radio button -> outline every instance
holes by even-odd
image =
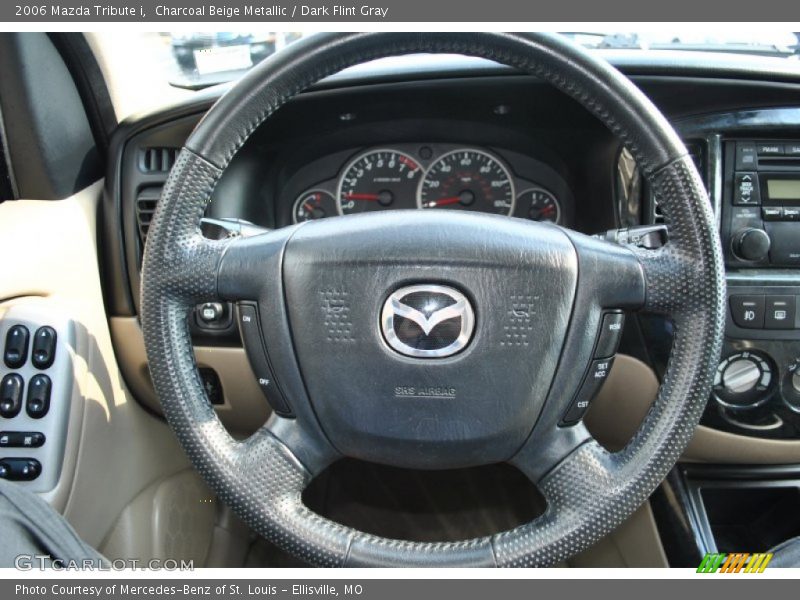
[[[779,156],[784,154],[784,146],[783,144],[768,142],[760,142],[757,146],[757,152],[759,156]]]
[[[735,174],[734,193],[734,205],[742,206],[743,205],[759,205],[761,201],[757,174],[753,172],[738,172]]]
[[[762,207],[762,217],[764,221],[778,221],[784,219],[784,211],[783,207],[778,207],[772,206],[770,207]]]
[[[788,221],[800,221],[800,207],[783,207],[783,220]]]
[[[738,142],[736,150],[736,162],[735,166],[736,170],[755,170],[757,167],[757,157],[755,144],[751,142]]]

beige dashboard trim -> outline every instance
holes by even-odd
[[[603,445],[612,450],[621,448],[631,437],[652,405],[658,388],[658,382],[654,372],[643,362],[626,355],[619,355],[616,359],[609,378],[594,402],[586,418],[587,427]],[[683,461],[737,464],[791,464],[800,463],[800,441],[785,441],[761,439],[719,431],[699,425],[694,436],[683,456]]]
[[[246,435],[252,433],[266,421],[270,413],[268,404],[249,365],[245,351],[240,347],[195,347],[195,353],[198,366],[214,369],[219,377],[224,397],[224,404],[216,408],[219,417],[229,430],[235,434]],[[152,385],[148,369],[142,331],[137,319],[132,317],[112,317],[110,321],[110,327],[121,371],[138,400],[160,415],[161,407]]]
[[[712,429],[704,426],[699,426],[693,439],[684,453],[683,459],[688,461],[736,464],[793,464],[800,463],[800,441],[769,440],[737,435]]]

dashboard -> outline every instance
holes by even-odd
[[[638,168],[618,139],[580,106],[541,81],[492,64],[469,62],[464,68],[437,61],[428,71],[411,63],[407,72],[371,70],[337,76],[294,98],[253,133],[218,182],[205,215],[208,219],[274,228],[368,211],[421,210],[464,210],[551,223],[591,235],[617,229],[664,224],[664,219]],[[714,55],[661,63],[649,58],[616,62],[672,122],[696,162],[718,220],[727,269],[729,312],[722,358],[703,422],[709,429],[734,434],[734,439],[791,440],[800,439],[800,220],[800,109],[797,104],[800,76],[773,64],[761,71]],[[225,89],[199,91],[193,100],[130,120],[114,135],[106,201],[105,273],[110,314],[134,319],[138,313],[141,258],[150,220],[176,154],[202,116]],[[648,365],[657,376],[663,373],[671,344],[671,324],[659,316],[627,319],[621,350]],[[241,349],[233,306],[200,306],[189,322],[198,349]],[[207,363],[223,380],[218,394],[223,409],[230,402],[224,368]],[[135,380],[146,367],[141,361],[132,367],[121,366],[128,380]],[[149,394],[142,384],[139,397]]]
[[[578,105],[543,82],[496,65],[471,61],[454,65],[433,56],[425,65],[410,63],[406,71],[368,66],[356,73],[338,75],[293,99],[253,133],[218,182],[206,211],[207,220],[274,228],[367,211],[424,210],[464,210],[550,223],[587,234],[669,226],[636,163],[617,138]],[[762,466],[800,464],[800,72],[783,62],[714,55],[639,53],[612,56],[613,63],[631,78],[670,120],[697,165],[717,220],[726,268],[727,314],[721,357],[699,427],[684,459],[708,464],[693,474],[680,465],[665,483],[679,501],[652,499],[656,520],[669,524],[661,532],[666,545],[672,535],[677,549],[698,546],[700,553],[716,551],[711,533],[717,516],[698,490],[712,481],[724,491],[724,519],[734,511],[750,516],[752,503],[741,504],[735,492],[778,488],[797,473]],[[149,222],[178,151],[205,112],[225,90],[199,91],[193,100],[129,120],[114,135],[104,204],[103,271],[106,301],[122,374],[138,400],[156,413],[161,409],[150,385],[138,321],[141,259]],[[662,315],[626,314],[615,372],[628,368],[616,385],[607,384],[586,415],[585,423],[601,444],[622,448],[650,409],[649,401],[639,402],[642,390],[663,376],[671,349],[673,324]],[[202,303],[188,318],[202,379],[222,421],[234,432],[248,433],[266,418],[266,402],[245,357],[233,305]],[[679,533],[677,522],[691,525]]]
[[[329,163],[339,164],[336,176],[320,181],[309,181],[308,186],[292,201],[291,218],[294,223],[335,216],[374,211],[405,209],[430,209],[475,211],[567,225],[573,210],[573,199],[566,181],[548,164],[520,154],[504,150],[444,143],[414,142],[401,144],[387,144],[358,150],[348,155],[346,162],[341,162],[341,154],[324,157],[307,166],[306,172],[315,173],[330,171]]]

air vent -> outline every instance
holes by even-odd
[[[140,154],[139,167],[142,172],[149,173],[167,173],[171,169],[175,162],[179,149],[170,147],[151,147],[140,150]]]
[[[698,141],[690,141],[685,143],[688,153],[698,170],[702,181],[705,187],[707,187],[707,171],[705,155],[705,143]],[[652,214],[650,222],[655,224],[665,222],[664,216],[656,198],[651,193],[652,203]]]
[[[144,244],[150,224],[163,188],[154,186],[144,188],[139,191],[136,200],[136,215],[139,233],[142,244]]]

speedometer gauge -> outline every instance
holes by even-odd
[[[438,208],[468,210],[508,215],[513,212],[515,197],[514,183],[508,170],[498,159],[486,152],[474,149],[461,149],[446,153],[433,163],[420,183],[417,197],[418,207],[423,208]]]
[[[420,165],[409,155],[398,151],[386,149],[369,151],[357,157],[345,168],[339,181],[337,193],[337,205],[341,214],[348,214],[392,208],[414,208],[417,185],[422,172]]]

